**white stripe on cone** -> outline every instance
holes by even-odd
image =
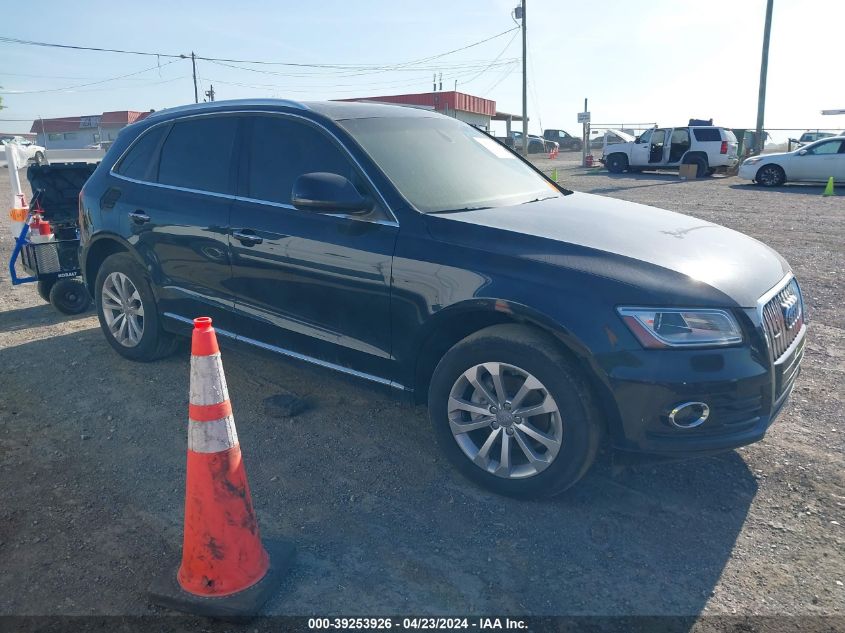
[[[219,353],[207,356],[191,356],[190,397],[190,403],[196,405],[205,405],[218,404],[228,400],[229,398],[226,382]]]
[[[199,453],[215,453],[225,451],[238,445],[238,439],[233,417],[230,415],[222,419],[206,422],[189,421],[188,436],[188,450]]]

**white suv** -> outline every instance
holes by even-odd
[[[602,161],[611,173],[621,173],[625,171],[640,171],[646,169],[666,169],[676,168],[682,164],[697,164],[697,177],[703,177],[718,171],[725,171],[738,165],[737,140],[734,134],[727,129],[711,126],[685,126],[673,128],[655,128],[647,131],[632,141],[606,146]]]

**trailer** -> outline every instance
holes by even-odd
[[[78,198],[84,184],[96,168],[96,163],[54,163],[45,165],[31,165],[26,172],[33,194],[25,214],[13,219],[12,225],[17,233],[9,264],[10,277],[13,285],[36,283],[38,294],[63,314],[79,314],[87,310],[91,303],[91,298],[82,280],[78,254],[79,247]],[[24,272],[24,276],[18,276],[18,263]]]

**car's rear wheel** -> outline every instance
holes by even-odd
[[[429,393],[429,412],[438,442],[452,463],[468,478],[498,493],[520,497],[540,497],[558,494],[578,481],[593,462],[600,439],[600,427],[589,390],[580,372],[559,350],[555,341],[541,332],[519,325],[501,325],[487,328],[459,342],[443,357],[435,370]]]
[[[627,169],[629,165],[627,157],[623,154],[612,154],[607,158],[606,163],[607,168],[610,173],[622,173]]]
[[[109,344],[120,354],[129,359],[139,361],[151,361],[168,355],[174,351],[177,343],[175,338],[162,330],[154,296],[143,268],[128,253],[118,253],[107,257],[99,270],[95,284],[95,297],[100,325]]]
[[[768,187],[779,186],[784,184],[786,180],[785,172],[779,165],[769,164],[770,165],[765,165],[759,169],[754,180],[759,184]]]
[[[696,166],[696,178],[703,178],[709,175],[709,167],[708,160],[702,156],[694,156],[690,157],[685,157],[683,161],[684,164],[691,164]]]

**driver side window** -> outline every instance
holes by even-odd
[[[649,129],[651,130],[649,130],[645,132],[640,136],[639,143],[643,143],[645,144],[650,143],[651,137],[653,133],[653,130]]]
[[[842,141],[837,140],[835,141],[830,141],[821,143],[812,148],[807,150],[807,154],[812,155],[828,155],[840,153],[840,146],[842,145]]]

